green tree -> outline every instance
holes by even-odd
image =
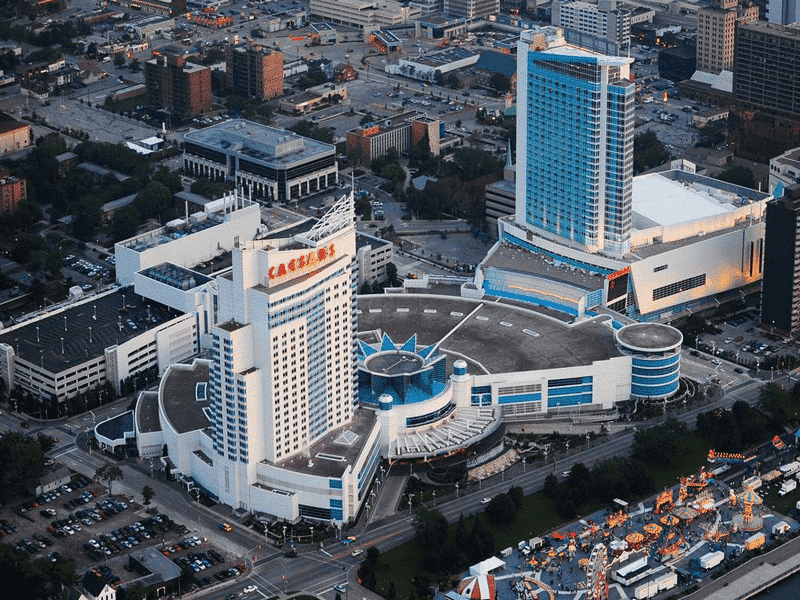
[[[717,179],[746,187],[751,189],[755,188],[755,180],[752,170],[747,167],[741,166],[733,166],[717,175]]]
[[[632,454],[635,459],[647,464],[664,465],[671,465],[678,459],[677,452],[678,442],[687,432],[686,425],[670,418],[665,424],[637,431],[634,437]]]
[[[43,473],[45,457],[44,453],[36,439],[24,436],[18,432],[8,432],[0,437],[0,499],[5,500],[15,495],[32,493]]]
[[[147,506],[150,505],[151,501],[155,494],[155,492],[151,486],[145,485],[142,491],[143,500],[143,504]]]
[[[491,153],[480,149],[462,147],[456,150],[453,154],[453,163],[457,166],[460,179],[464,181],[470,181],[482,176],[490,174],[496,174],[498,178],[502,172],[503,163],[492,155]]]
[[[507,92],[510,88],[511,84],[510,78],[502,73],[496,72],[491,76],[489,86],[500,94]]]
[[[288,129],[302,136],[318,140],[323,142],[332,144],[334,141],[334,131],[327,127],[320,126],[317,124],[307,120],[300,120]]]
[[[448,532],[448,525],[446,519],[440,512],[423,508],[417,512],[415,520],[416,535],[415,539],[417,543],[422,549],[429,550],[434,550],[443,547],[447,540]]]
[[[658,138],[654,131],[647,131],[634,137],[634,173],[638,173],[658,166],[669,160],[671,156],[664,145]]]
[[[113,64],[118,68],[122,67],[125,63],[125,59],[123,55],[120,53],[121,54],[116,54],[113,60]]]
[[[157,218],[162,219],[170,214],[172,210],[172,194],[169,189],[163,184],[157,181],[150,181],[138,194],[134,201],[134,205],[143,218]]]
[[[514,500],[508,494],[504,493],[496,495],[486,507],[485,513],[490,522],[495,525],[506,525],[512,523],[516,520],[517,506]]]
[[[113,234],[116,241],[120,241],[134,236],[138,228],[142,223],[142,219],[138,209],[134,206],[126,206],[114,213],[112,223]]]
[[[170,171],[166,166],[162,166],[153,176],[153,180],[163,184],[164,186],[168,188],[170,192],[174,194],[183,190],[183,186],[180,175],[177,171]]]
[[[398,270],[396,265],[392,262],[386,264],[386,273],[389,283],[393,287],[398,287],[400,284],[398,276]]]
[[[372,569],[377,568],[380,558],[380,550],[375,546],[371,546],[367,548],[365,561],[369,564]]]
[[[117,466],[107,462],[104,466],[98,467],[95,473],[95,478],[105,482],[109,488],[109,494],[112,495],[112,483],[118,479],[123,479],[124,477],[122,470]]]
[[[120,586],[117,590],[117,600],[146,600],[148,593],[148,588],[138,584],[132,584],[134,585]]]
[[[41,433],[37,433],[37,442],[41,450],[45,454],[53,449],[55,445],[55,438],[49,435]]]

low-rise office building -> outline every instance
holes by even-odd
[[[270,202],[295,200],[326,189],[335,187],[338,183],[338,169],[333,145],[300,136],[291,132],[240,119],[232,119],[199,131],[189,133],[184,136],[184,168],[188,174],[222,180],[234,181],[247,195]]]

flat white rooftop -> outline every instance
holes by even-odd
[[[696,182],[678,181],[658,173],[638,176],[633,179],[633,187],[632,210],[634,214],[633,224],[634,228],[641,229],[659,225],[666,226],[731,212],[738,207],[733,203],[739,198],[736,194]]]

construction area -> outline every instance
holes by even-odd
[[[516,547],[503,550],[498,558],[474,566],[455,592],[448,594],[452,600],[461,600],[455,596],[485,600],[551,600],[568,597],[583,600],[623,600],[673,596],[768,547],[796,534],[800,528],[797,520],[777,514],[764,505],[762,495],[771,490],[781,497],[794,494],[800,477],[800,462],[791,459],[790,449],[777,436],[770,448],[770,456],[726,454],[709,451],[708,466],[689,476],[680,478],[679,483],[655,496],[652,501],[630,505],[622,499],[615,500],[613,506],[544,536],[522,541]]]

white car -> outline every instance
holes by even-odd
[[[360,549],[355,549],[351,554],[351,556],[356,557],[362,554],[364,550]]]
[[[243,589],[243,593],[248,594],[255,592],[258,590],[257,586],[253,585],[248,585]]]
[[[487,497],[485,497],[481,499],[481,504],[487,504],[491,502],[491,499]]]

